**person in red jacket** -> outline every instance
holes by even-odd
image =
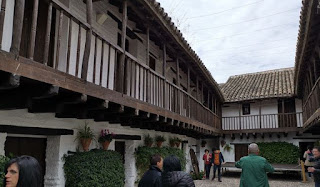
[[[205,149],[205,155],[204,153],[203,158],[205,166],[206,179],[209,179],[210,172],[211,166],[211,160],[212,156],[213,155],[209,154],[209,150],[207,149]]]

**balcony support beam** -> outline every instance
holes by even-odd
[[[23,24],[24,16],[24,14],[25,0],[16,0],[15,3],[14,17],[13,24],[13,25],[12,44],[10,50],[10,52],[17,56],[19,55],[20,49],[21,40]]]

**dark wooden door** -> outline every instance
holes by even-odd
[[[190,154],[191,160],[193,168],[193,169],[197,176],[199,173],[199,164],[197,158],[193,149],[190,149],[189,153],[190,151]]]
[[[45,171],[45,167],[46,145],[47,139],[45,138],[35,138],[15,137],[7,137],[5,144],[5,155],[8,156],[19,156],[26,155],[31,156],[37,159],[42,169],[42,173],[44,177]]]
[[[123,162],[124,165],[125,161],[125,142],[123,141],[116,141],[115,144],[115,151],[116,151],[121,154]]]
[[[279,123],[279,127],[297,127],[296,116],[295,100],[293,99],[281,99],[283,100],[278,100],[278,112],[279,114],[278,119]]]
[[[236,144],[235,147],[235,161],[239,161],[241,157],[249,155],[248,154],[248,145],[246,144]]]

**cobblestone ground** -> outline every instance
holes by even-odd
[[[310,182],[302,183],[300,179],[300,175],[295,174],[293,175],[274,174],[274,175],[269,176],[269,183],[270,187],[313,187],[315,186],[314,182]],[[210,180],[194,180],[196,187],[239,187],[240,179],[240,172],[234,172],[236,173],[231,173],[225,174],[222,178],[222,182],[218,182],[217,178],[214,181]],[[210,178],[213,177],[211,173]]]
[[[239,187],[240,179],[241,178],[234,177],[230,177],[226,178],[226,177],[222,179],[222,182],[218,182],[216,178],[214,181],[208,180],[198,180],[194,181],[196,186],[197,187]],[[284,180],[274,179],[270,179],[269,182],[270,187],[314,187],[314,183],[313,182],[303,183],[299,181],[295,181],[283,179]]]

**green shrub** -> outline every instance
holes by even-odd
[[[191,176],[193,180],[202,180],[205,174],[204,171],[201,171],[201,173],[200,171],[198,175],[194,172],[191,173]]]
[[[287,164],[294,164],[298,163],[299,155],[299,147],[292,144],[293,143],[281,142],[260,142],[262,143],[257,143],[259,147],[260,151],[260,156],[261,156],[267,159],[270,163]]]
[[[104,187],[106,186],[111,187],[115,187],[124,186],[124,181],[125,177],[124,170],[124,166],[120,154],[114,151],[92,150],[88,152],[78,152],[72,155],[65,155],[64,158],[65,162],[64,166],[64,170],[66,179],[66,186],[73,187]]]
[[[149,169],[150,164],[150,160],[151,156],[155,154],[160,154],[164,159],[166,156],[173,155],[177,156],[180,160],[182,168],[182,170],[185,170],[186,160],[186,159],[185,155],[183,151],[177,148],[167,147],[160,147],[162,148],[154,147],[138,147],[135,153],[136,163],[136,164],[138,171],[138,178],[140,179],[145,172]]]
[[[4,156],[0,155],[0,186],[3,186],[3,180],[5,176],[5,173],[3,172],[5,168],[6,163],[9,161],[9,158]]]

